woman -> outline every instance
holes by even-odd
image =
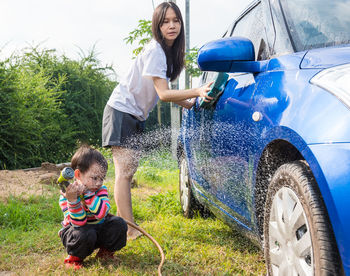
[[[115,180],[114,195],[117,206],[117,215],[129,221],[134,222],[131,199],[131,181],[139,163],[138,144],[129,141],[137,141],[137,138],[144,129],[144,123],[150,112],[154,107],[159,99],[166,102],[172,102],[189,109],[194,104],[194,100],[188,102],[189,98],[202,97],[206,101],[213,99],[206,94],[210,89],[211,82],[199,88],[184,90],[170,90],[168,84],[168,80],[173,81],[178,77],[184,66],[184,52],[185,45],[183,21],[181,13],[177,5],[172,2],[165,2],[158,5],[153,14],[152,23],[153,39],[144,48],[143,52],[138,55],[126,76],[114,90],[105,108],[103,117],[102,146],[111,146],[115,168]],[[133,239],[142,234],[135,229],[128,228],[128,239]]]

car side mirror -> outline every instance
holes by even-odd
[[[254,73],[261,72],[267,63],[255,61],[254,45],[249,39],[241,37],[230,37],[228,38],[224,38],[210,42],[201,47],[198,53],[198,62],[199,68],[203,71],[228,72],[249,72]]]

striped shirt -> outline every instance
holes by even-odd
[[[80,227],[86,224],[98,224],[103,223],[105,218],[110,210],[110,200],[109,202],[107,187],[103,185],[100,189],[95,192],[87,191],[82,195],[74,202],[69,202],[65,197],[61,195],[59,200],[59,204],[62,211],[64,215],[64,219],[62,222],[62,226],[65,227],[71,225],[75,227]]]

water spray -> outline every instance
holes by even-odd
[[[142,233],[153,242],[159,251],[161,256],[161,261],[158,267],[158,275],[160,276],[162,275],[161,270],[165,260],[165,255],[161,247],[157,241],[149,234],[142,228],[135,224],[129,221],[124,219],[127,224],[132,227],[136,229]],[[74,171],[73,169],[69,167],[65,167],[61,172],[59,177],[57,181],[58,186],[59,185],[62,192],[66,192],[66,188],[71,184],[68,182],[74,178]]]

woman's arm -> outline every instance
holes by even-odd
[[[173,90],[169,89],[168,82],[164,79],[158,77],[154,77],[152,78],[153,80],[154,86],[158,95],[160,99],[161,100],[165,102],[172,102],[183,103],[184,105],[184,100],[197,97],[201,97],[204,98],[204,101],[208,102],[213,99],[212,97],[208,96],[207,92],[211,90],[210,86],[212,82],[206,84],[201,87],[197,88],[182,90]]]

